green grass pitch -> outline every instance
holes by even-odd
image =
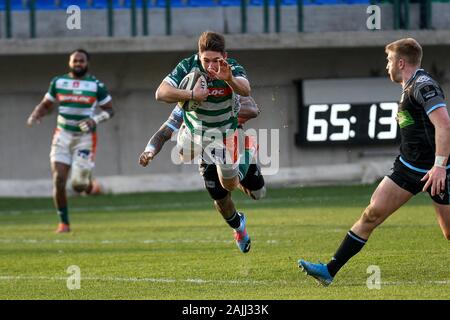
[[[237,192],[233,193],[238,209],[246,213],[248,220],[248,231],[252,238],[252,250],[242,255],[234,243],[231,230],[216,211],[206,192],[172,193],[155,193],[71,198],[69,203],[73,233],[55,235],[57,219],[50,199],[0,199],[0,299],[246,299],[450,299],[450,243],[442,236],[429,198],[421,193],[391,217],[373,234],[365,248],[342,269],[329,288],[320,287],[311,279],[299,271],[296,261],[300,258],[327,262],[346,233],[368,202],[375,186],[343,186],[278,189],[269,189],[266,199],[256,202]],[[72,265],[80,266],[82,287],[76,290],[67,289],[67,268]],[[366,269],[371,265],[379,266],[381,273],[381,289],[369,289],[366,283],[369,276]]]

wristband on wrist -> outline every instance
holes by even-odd
[[[98,114],[93,116],[92,118],[95,122],[97,124],[101,122],[103,122],[109,119],[110,117],[110,113],[106,111],[103,111]]]
[[[435,161],[434,166],[442,168],[443,168],[447,167],[445,166],[447,157],[441,156],[436,155],[435,157]]]
[[[145,152],[150,152],[154,153],[154,152],[156,148],[150,143],[146,146],[146,147],[144,151]]]

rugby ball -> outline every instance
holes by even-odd
[[[201,79],[201,87],[203,88],[207,88],[207,84],[206,79],[200,72],[196,70],[189,73],[183,78],[178,87],[179,89],[192,90],[193,90],[194,87],[199,78]],[[193,100],[188,100],[186,101],[181,101],[178,103],[179,107],[188,112],[196,110],[201,104],[200,102]]]

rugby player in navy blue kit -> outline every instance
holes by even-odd
[[[384,178],[373,193],[370,203],[356,223],[351,228],[333,257],[328,264],[312,263],[302,260],[298,260],[298,266],[308,275],[313,277],[324,286],[331,284],[336,274],[348,260],[359,252],[367,241],[373,230],[416,194],[422,191],[428,192],[433,202],[439,224],[446,240],[450,240],[450,206],[449,191],[450,167],[447,162],[450,152],[450,121],[442,88],[428,73],[421,69],[422,49],[419,43],[411,38],[406,38],[388,44],[385,48],[387,56],[387,69],[391,80],[402,85],[403,91],[401,96],[397,118],[401,137],[400,154],[395,160],[391,175]]]

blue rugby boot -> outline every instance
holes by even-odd
[[[238,213],[240,217],[240,224],[239,228],[235,229],[234,232],[234,238],[236,241],[236,243],[241,252],[245,253],[249,252],[251,244],[251,240],[246,230],[246,218],[244,214],[242,213]]]
[[[326,265],[321,263],[314,264],[301,259],[299,260],[298,261],[298,267],[308,275],[314,277],[318,282],[324,286],[327,286],[331,284],[333,280],[333,278],[330,274]]]

